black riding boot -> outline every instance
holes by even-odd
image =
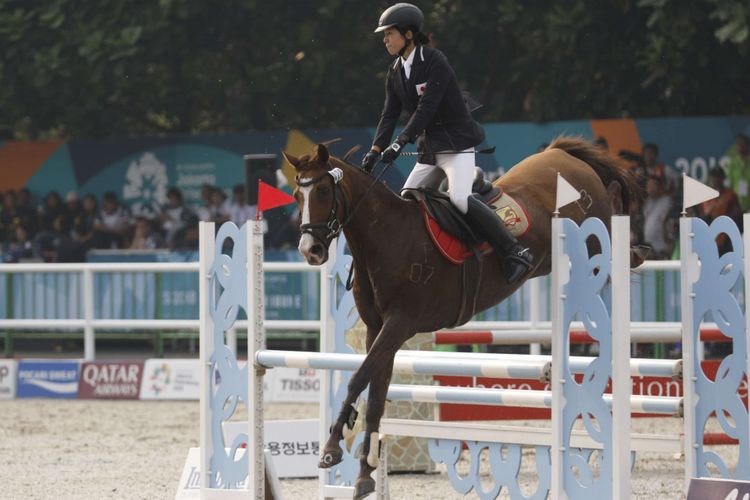
[[[533,257],[528,248],[524,248],[509,231],[503,222],[491,208],[474,196],[469,196],[468,201],[468,210],[465,216],[471,228],[487,241],[504,263],[508,284],[515,284],[532,269]]]

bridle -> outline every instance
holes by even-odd
[[[338,237],[349,218],[345,218],[344,224],[338,219],[339,195],[343,196],[343,191],[339,184],[343,176],[343,171],[337,167],[331,169],[316,177],[302,181],[298,174],[295,179],[299,187],[307,187],[312,186],[330,178],[333,186],[333,196],[329,213],[327,220],[324,222],[300,224],[300,230],[301,234],[310,234],[314,240],[321,243],[326,249],[334,238]],[[320,236],[320,230],[327,231],[326,237]],[[347,213],[346,203],[342,202],[341,203]]]
[[[351,208],[342,202],[346,215],[343,222],[339,221],[337,212],[339,205],[338,199],[340,194],[346,200],[343,188],[339,187],[339,183],[343,178],[343,170],[337,167],[331,169],[318,176],[308,180],[303,180],[297,175],[295,179],[299,187],[308,187],[323,181],[330,176],[333,184],[334,193],[330,211],[326,222],[301,224],[300,229],[301,235],[310,234],[316,242],[320,243],[327,249],[333,239],[339,236],[343,229],[352,219],[356,211],[365,200],[372,188],[378,183],[393,164],[394,163],[387,163],[378,176],[374,178],[356,204]],[[315,231],[322,230],[328,230],[328,234],[324,237],[319,236]],[[327,165],[331,167],[330,160]]]

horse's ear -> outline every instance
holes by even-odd
[[[329,159],[329,152],[327,147],[323,144],[317,144],[315,147],[315,155],[318,161],[322,163],[327,163]]]
[[[300,161],[298,158],[289,154],[282,150],[282,154],[286,161],[288,162],[296,169],[298,168]]]

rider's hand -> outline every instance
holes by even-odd
[[[405,143],[403,139],[399,138],[387,148],[383,151],[382,156],[382,161],[385,163],[392,163],[398,158]]]
[[[367,173],[371,173],[373,169],[379,160],[380,158],[380,152],[372,149],[367,153],[366,153],[362,160],[362,167]]]

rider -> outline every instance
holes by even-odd
[[[465,217],[474,230],[488,241],[498,255],[504,259],[508,284],[515,284],[532,268],[533,257],[528,249],[521,246],[493,210],[472,194],[475,161],[474,148],[485,140],[484,129],[472,118],[457,83],[455,73],[442,52],[429,46],[430,38],[422,32],[423,15],[420,9],[410,3],[397,3],[382,12],[376,32],[383,32],[383,40],[388,54],[400,56],[388,68],[384,106],[371,149],[363,158],[362,167],[370,173],[379,160],[388,163],[395,161],[405,144],[418,141],[419,158],[402,189],[421,187],[429,183],[428,179],[439,167],[448,178],[450,201]],[[394,142],[388,146],[402,110],[406,110],[410,116],[407,124]]]

